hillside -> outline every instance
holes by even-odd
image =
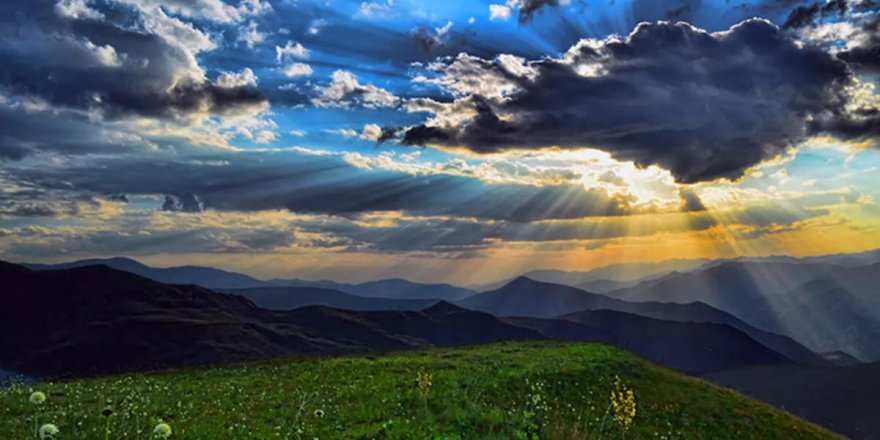
[[[0,368],[35,376],[81,376],[268,358],[301,354],[333,354],[455,344],[473,344],[499,341],[546,338],[536,332],[502,322],[488,314],[438,305],[423,311],[387,311],[359,312],[320,307],[308,307],[289,312],[278,312],[261,309],[242,297],[217,293],[197,286],[167,285],[102,265],[60,270],[32,271],[21,266],[0,262],[0,278],[4,285],[0,298],[5,307],[0,308]]]
[[[880,381],[880,362],[839,368],[827,368],[789,365],[759,366],[715,373],[705,377],[709,380],[785,409],[797,415],[811,420],[854,439],[880,439],[880,420],[877,416],[876,404],[880,399],[880,389],[876,386]]]
[[[621,438],[622,429],[609,405],[616,375],[622,386],[633,392],[636,414],[625,438],[748,439],[833,439],[839,437],[781,411],[702,381],[659,368],[612,347],[590,344],[537,343],[533,342],[450,349],[435,349],[379,356],[355,356],[274,361],[214,368],[188,369],[150,374],[44,384],[0,389],[4,423],[0,425],[0,438],[32,438],[34,417],[39,412],[39,421],[55,423],[65,439],[91,440],[104,437],[106,422],[116,438],[138,438],[138,432],[151,432],[159,420],[170,424],[174,439],[234,438],[239,439],[457,438],[461,439],[562,438]],[[45,392],[49,398],[40,408],[27,402],[32,388]],[[424,396],[417,387],[419,372],[431,374],[430,383],[423,381]],[[108,420],[99,414],[108,405],[114,412]]]
[[[688,323],[658,320],[614,311],[600,310],[602,311],[587,311],[565,316],[566,320],[602,330],[613,335],[612,344],[658,363],[686,372],[713,371],[731,368],[735,365],[751,365],[785,363],[790,363],[789,359],[759,343],[741,331],[726,325],[706,323]]]

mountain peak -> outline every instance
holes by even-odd
[[[510,281],[506,286],[519,286],[538,285],[547,284],[549,283],[544,283],[531,278],[525,275],[522,275]]]
[[[441,300],[433,305],[422,310],[423,313],[431,315],[444,315],[452,313],[457,313],[466,310],[449,302]]]

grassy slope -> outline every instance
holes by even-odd
[[[448,349],[435,349],[377,356],[357,356],[287,360],[0,389],[0,439],[20,440],[33,437],[33,415],[39,411],[40,421],[58,424],[63,439],[104,439],[104,419],[99,412],[109,404],[113,409],[111,438],[146,439],[159,419],[174,427],[173,439],[374,438],[438,439],[585,438],[621,438],[617,423],[606,413],[615,374],[635,393],[638,412],[627,439],[807,439],[836,438],[818,427],[724,389],[649,364],[625,352],[604,345],[535,342]],[[422,399],[414,383],[420,369],[433,374],[433,384],[427,399]],[[33,389],[45,391],[50,398],[39,409],[27,400]]]

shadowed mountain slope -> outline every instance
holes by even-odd
[[[877,415],[877,407],[880,397],[880,362],[846,367],[814,367],[790,365],[758,366],[710,374],[704,377],[713,383],[732,388],[756,399],[766,402],[854,439],[880,439],[880,419]]]
[[[353,312],[312,306],[291,312],[276,312],[260,309],[242,297],[217,293],[197,286],[167,285],[102,265],[62,270],[34,271],[4,262],[0,266],[3,307],[0,311],[0,368],[28,374],[53,376],[66,375],[78,376],[199,364],[209,364],[299,354],[387,350],[446,344],[472,344],[502,340],[544,338],[539,333],[501,322],[490,315],[460,309],[453,313],[440,308],[417,312]]]

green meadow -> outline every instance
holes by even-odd
[[[618,349],[598,344],[531,342],[457,348],[429,349],[401,353],[288,359],[215,367],[207,367],[91,379],[22,385],[0,389],[0,440],[40,439],[40,426],[45,438],[94,440],[109,439],[555,439],[821,439],[840,438],[818,427],[723,388],[655,366]],[[42,403],[32,402],[35,391],[46,395]]]

